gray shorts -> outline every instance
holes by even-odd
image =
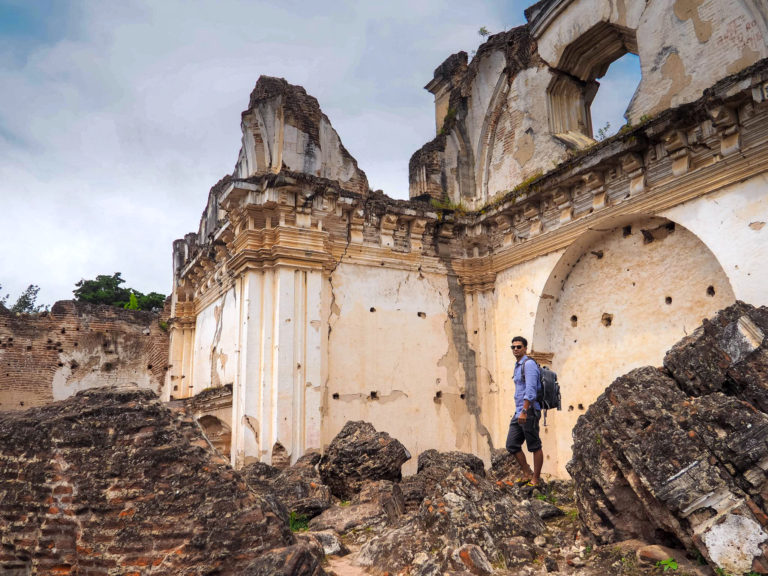
[[[534,453],[542,448],[542,443],[539,434],[539,424],[541,413],[542,412],[531,407],[528,411],[528,417],[524,425],[519,424],[516,418],[513,418],[510,423],[506,444],[506,448],[509,453],[513,455],[521,451],[524,441],[529,452]]]

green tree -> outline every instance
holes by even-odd
[[[164,305],[166,297],[166,295],[155,292],[151,292],[145,295],[141,294],[137,294],[139,309],[144,310],[162,309]]]
[[[82,279],[76,283],[76,288],[73,292],[77,301],[87,302],[97,304],[105,304],[122,307],[129,303],[131,290],[120,286],[126,282],[121,276],[121,272],[116,272],[112,276],[106,275],[98,275],[95,280],[88,280]]]
[[[10,309],[11,312],[17,314],[35,314],[47,310],[47,306],[36,304],[37,297],[40,290],[39,286],[31,284],[21,293],[14,305]]]
[[[105,304],[132,310],[147,310],[162,309],[166,296],[156,292],[151,292],[146,295],[137,290],[123,286],[125,282],[119,271],[111,275],[99,275],[93,280],[82,279],[76,283],[76,288],[73,292],[76,300],[97,304]]]
[[[9,295],[7,294],[4,296],[0,296],[0,306],[5,306],[7,302]],[[0,292],[2,292],[2,286],[0,283]]]
[[[135,293],[132,292],[130,293],[129,302],[123,306],[126,309],[133,310],[137,310],[139,309],[139,305],[137,297]]]
[[[478,34],[482,37],[484,38],[488,36],[490,33],[486,27],[484,26],[483,26],[478,30]]]

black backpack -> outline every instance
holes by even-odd
[[[561,410],[561,395],[556,373],[547,367],[542,367],[534,360],[539,369],[540,375],[540,385],[537,392],[537,400],[542,408],[545,412],[545,419],[547,410],[552,409]],[[525,383],[524,361],[521,367],[521,372],[523,383]],[[532,358],[526,356],[526,360],[533,360]]]

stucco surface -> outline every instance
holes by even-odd
[[[671,231],[668,222],[662,219],[638,219],[630,224],[605,232],[584,249],[577,262],[571,269],[550,313],[542,324],[543,334],[536,334],[536,344],[554,352],[552,367],[558,374],[561,384],[563,411],[549,413],[550,428],[545,436],[545,450],[551,452],[550,471],[562,476],[571,451],[571,431],[578,418],[614,379],[632,369],[647,365],[659,365],[667,349],[698,326],[703,320],[734,301],[734,294],[726,275],[713,255],[694,234],[677,224]]]

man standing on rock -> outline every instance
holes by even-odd
[[[511,347],[516,360],[514,371],[515,393],[515,414],[510,423],[506,445],[507,451],[515,457],[523,471],[525,481],[530,485],[537,486],[540,481],[540,475],[543,463],[542,443],[539,434],[539,422],[541,414],[541,408],[537,400],[537,396],[540,385],[540,371],[536,362],[527,356],[527,340],[521,336],[515,336],[512,340]],[[533,455],[533,471],[529,466],[522,450],[523,441],[529,450]]]

